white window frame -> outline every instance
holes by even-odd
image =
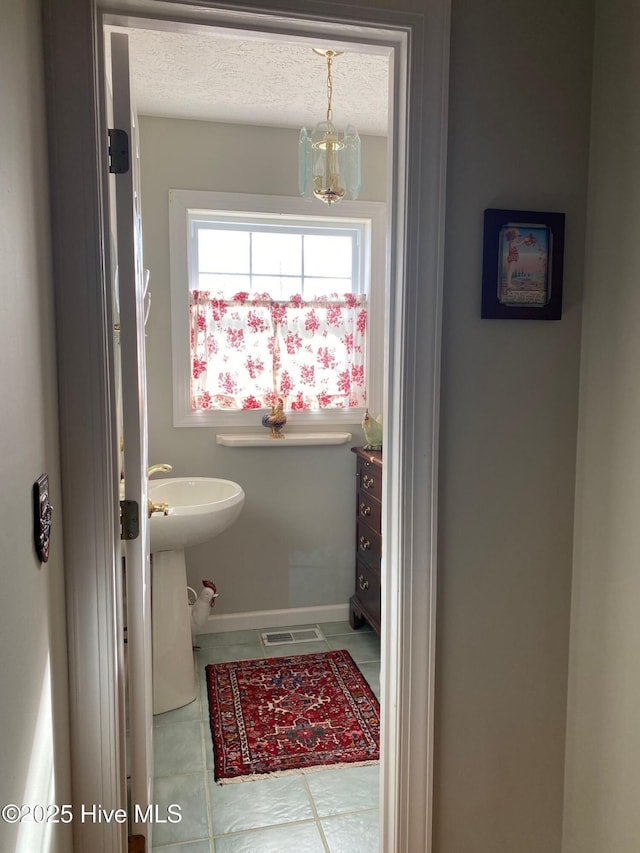
[[[341,201],[337,210],[313,205],[301,198],[172,189],[169,193],[170,272],[173,382],[173,422],[175,427],[219,427],[252,426],[256,424],[256,410],[220,410],[192,411],[190,402],[191,396],[190,383],[191,363],[188,302],[189,282],[189,234],[188,213],[224,212],[232,217],[280,217],[297,225],[303,220],[318,222],[340,219],[350,223],[365,223],[364,235],[369,245],[362,250],[363,269],[362,280],[368,282],[367,396],[369,409],[374,415],[382,411],[384,372],[384,308],[386,300],[387,266],[387,247],[386,206],[384,202]],[[290,426],[322,426],[356,424],[362,420],[364,408],[345,410],[298,411],[287,414]]]

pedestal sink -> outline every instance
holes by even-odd
[[[235,482],[222,479],[200,477],[190,478],[183,477],[153,480],[149,482],[149,499],[154,503],[167,503],[168,515],[154,513],[150,519],[151,552],[181,549],[206,542],[215,537],[233,523],[241,511],[245,497],[242,488]]]
[[[161,512],[154,512],[149,520],[152,561],[152,610],[154,714],[162,713],[188,704],[196,698],[197,687],[194,674],[190,614],[187,598],[187,586],[185,548],[209,541],[231,525],[242,510],[245,498],[244,491],[237,483],[221,479],[196,477],[158,479],[149,482],[149,500],[154,504],[165,504],[169,507],[166,515]]]

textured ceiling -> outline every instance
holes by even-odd
[[[285,127],[311,127],[325,118],[327,98],[326,85],[326,59],[315,55],[308,44],[277,42],[248,35],[232,36],[219,30],[173,33],[161,31],[112,27],[113,31],[125,31],[129,34],[131,74],[137,111],[144,115]],[[352,49],[333,59],[333,116],[336,127],[342,130],[347,123],[355,124],[361,134],[387,135],[388,57]],[[107,37],[107,60],[109,60],[109,41]],[[322,49],[336,45],[316,45]]]

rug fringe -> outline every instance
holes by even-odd
[[[275,771],[271,772],[259,773],[215,780],[217,785],[221,785],[234,784],[255,781],[268,778],[299,775],[305,775],[320,771],[342,769],[375,765],[379,764],[379,759],[356,762],[345,762],[322,765],[317,765],[301,769],[291,769]]]

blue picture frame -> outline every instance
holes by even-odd
[[[481,315],[482,319],[512,319],[561,320],[565,221],[565,213],[496,209],[491,208],[484,211],[484,234]]]

